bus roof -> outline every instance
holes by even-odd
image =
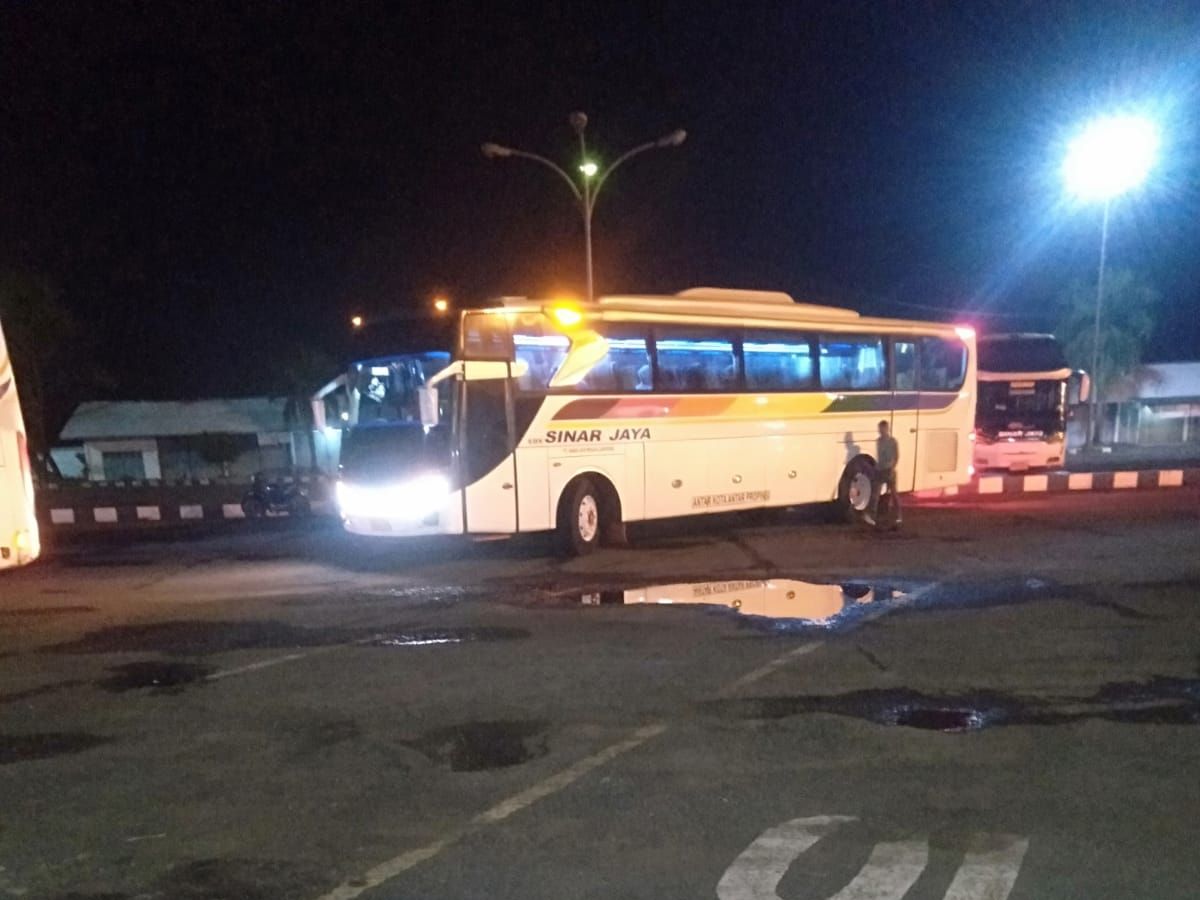
[[[764,324],[775,322],[836,326],[847,325],[853,328],[925,329],[943,332],[955,329],[955,325],[937,322],[865,317],[848,308],[797,302],[788,293],[733,289],[697,287],[672,295],[626,294],[601,297],[593,303],[551,300],[543,302],[531,298],[505,297],[501,302],[505,310],[537,311],[547,306],[565,305],[605,317],[656,320],[673,319],[735,319],[743,323],[756,320]]]

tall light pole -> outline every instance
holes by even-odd
[[[515,157],[531,160],[551,169],[566,182],[578,204],[583,218],[587,293],[588,302],[594,300],[594,285],[592,239],[592,219],[596,201],[602,187],[614,171],[625,162],[635,156],[651,149],[677,147],[687,139],[686,131],[678,129],[656,140],[639,145],[627,151],[602,171],[597,163],[588,157],[585,134],[588,121],[586,114],[576,111],[569,116],[569,123],[579,138],[580,156],[578,171],[581,175],[580,184],[565,170],[544,156],[489,142],[482,145],[481,149],[485,157],[492,159]]]
[[[1142,184],[1155,164],[1160,140],[1157,126],[1149,119],[1135,115],[1115,115],[1097,119],[1088,124],[1069,144],[1062,171],[1067,190],[1080,201],[1103,202],[1101,240],[1092,345],[1092,388],[1089,410],[1088,445],[1097,443],[1099,439],[1100,332],[1110,214],[1113,201]]]

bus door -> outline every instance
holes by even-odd
[[[517,531],[517,499],[518,491],[514,453],[514,437],[511,363],[496,361],[469,361],[464,361],[458,433],[459,448],[459,476],[463,489],[464,531],[470,533],[513,533]]]
[[[899,462],[897,468],[897,489],[901,492],[906,492],[914,489],[920,430],[920,396],[918,390],[918,349],[915,341],[896,339],[892,341],[892,388],[893,412],[891,428],[899,448]]]

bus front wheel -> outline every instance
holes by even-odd
[[[592,552],[599,546],[604,524],[604,508],[600,494],[590,479],[582,478],[572,484],[559,506],[557,528],[560,547],[567,555],[578,556]]]
[[[847,467],[839,484],[838,496],[835,502],[837,515],[845,521],[853,523],[859,521],[870,505],[871,491],[875,473],[874,466],[866,459],[859,458],[852,461]]]

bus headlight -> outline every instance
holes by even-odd
[[[426,474],[403,482],[375,485],[356,484],[338,481],[335,489],[339,511],[343,518],[376,518],[418,521],[440,510],[450,493],[449,480],[442,474]]]

